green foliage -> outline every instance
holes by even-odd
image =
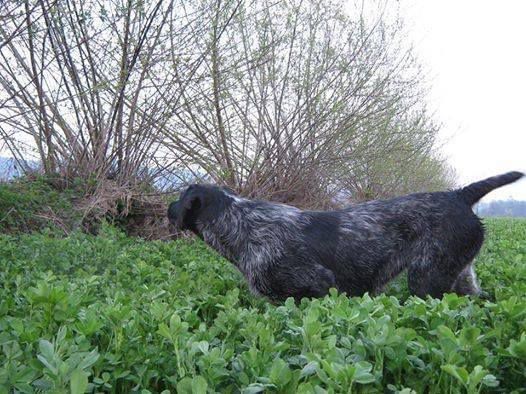
[[[349,298],[334,291],[324,299],[304,300],[298,305],[290,299],[280,306],[251,296],[241,276],[234,268],[199,241],[149,242],[129,238],[113,228],[105,226],[98,237],[77,233],[63,239],[41,234],[0,237],[0,392],[154,392],[175,393],[241,392],[316,393],[335,392],[464,393],[525,391],[526,372],[526,220],[494,220],[488,222],[488,240],[476,264],[482,286],[495,297],[495,303],[448,294],[441,300],[409,297],[403,281],[392,287],[387,295]]]
[[[75,193],[73,189],[61,191],[51,185],[50,181],[43,177],[36,178],[23,178],[13,182],[5,183],[0,183],[0,233],[15,233],[48,230],[60,232],[60,225],[66,222],[68,225],[73,222],[80,222],[80,216],[74,212],[72,205],[72,199]]]
[[[0,233],[17,234],[21,233],[44,232],[58,236],[64,236],[76,230],[97,234],[100,230],[103,222],[108,222],[130,234],[147,238],[167,238],[168,229],[163,223],[166,207],[166,201],[163,197],[149,196],[153,191],[152,186],[147,182],[134,184],[133,188],[119,187],[111,180],[97,182],[93,177],[68,179],[61,177],[29,176],[5,183],[0,183]]]

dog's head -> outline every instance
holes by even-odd
[[[193,184],[181,193],[178,201],[173,202],[169,205],[168,214],[169,222],[180,230],[189,230],[197,234],[199,232],[197,223],[206,223],[212,220],[222,213],[234,200],[235,196],[234,192],[227,188],[211,185]]]

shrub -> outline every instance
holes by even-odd
[[[165,196],[153,193],[154,189],[142,184],[134,187],[118,186],[115,182],[108,180],[94,184],[92,179],[84,180],[77,177],[68,182],[65,178],[36,177],[32,176],[5,183],[0,183],[0,233],[23,233],[47,230],[56,235],[68,235],[71,231],[80,230],[97,235],[102,223],[107,221],[124,230],[128,234],[149,239],[160,238],[168,238],[170,234],[167,224],[166,215],[167,205]]]
[[[73,189],[60,191],[45,178],[41,177],[22,178],[16,181],[5,183],[0,183],[0,233],[10,233],[40,231],[46,229],[50,229],[54,231],[67,231],[80,221],[80,215],[74,212],[72,201],[74,194]]]

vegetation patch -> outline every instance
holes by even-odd
[[[277,393],[372,392],[523,392],[526,379],[526,221],[497,219],[487,222],[488,239],[476,265],[484,289],[495,297],[493,302],[448,295],[441,300],[409,297],[402,279],[390,287],[385,295],[348,298],[335,292],[324,298],[274,305],[252,296],[235,268],[199,241],[149,242],[130,238],[111,227],[104,225],[98,237],[78,232],[62,239],[44,234],[0,235],[0,392],[144,392],[200,393],[211,392]]]
[[[103,222],[108,221],[129,235],[150,239],[167,239],[171,235],[166,221],[167,195],[157,192],[146,184],[138,184],[131,187],[124,187],[111,180],[99,181],[88,179],[73,178],[69,180],[63,178],[31,175],[9,182],[0,182],[0,233],[17,234],[43,231],[61,236],[68,235],[74,231],[82,231],[94,234],[98,233]]]
[[[77,193],[74,188],[60,190],[44,177],[25,177],[13,182],[0,183],[0,233],[13,233],[49,230],[65,233],[78,226],[82,216],[73,210],[73,202]]]

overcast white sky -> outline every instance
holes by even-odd
[[[432,90],[429,98],[431,106],[436,112],[438,120],[443,123],[442,138],[445,142],[444,151],[457,172],[460,183],[465,184],[510,170],[526,170],[526,1],[522,0],[400,0],[399,5],[409,31],[409,39],[413,41],[419,59],[429,72],[429,80]],[[512,198],[526,200],[526,179],[505,187],[489,194],[483,201]]]

